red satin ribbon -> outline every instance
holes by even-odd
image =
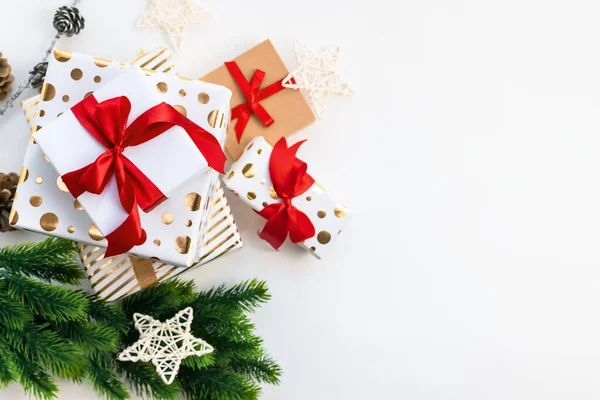
[[[71,109],[76,118],[89,133],[107,149],[92,163],[78,170],[70,172],[62,176],[63,181],[73,196],[78,198],[84,191],[99,195],[104,191],[110,179],[115,176],[121,204],[128,214],[127,219],[117,229],[106,236],[108,242],[107,257],[127,252],[134,246],[143,244],[147,236],[141,226],[138,206],[147,212],[164,199],[165,195],[122,153],[125,148],[142,144],[162,134],[174,126],[180,126],[187,132],[211,167],[222,173],[226,158],[217,140],[209,133],[185,117],[168,104],[162,103],[147,110],[127,127],[127,122],[131,107],[129,99],[123,96],[114,98],[98,103],[94,96],[90,95]]]
[[[254,113],[263,124],[268,127],[274,123],[273,119],[259,102],[284,89],[282,85],[282,79],[261,90],[260,88],[266,73],[257,68],[249,83],[235,61],[225,62],[225,65],[241,90],[247,102],[238,105],[232,109],[231,120],[238,119],[235,128],[237,141],[239,143],[249,120],[250,116]]]
[[[314,180],[307,172],[307,164],[296,157],[297,150],[304,141],[299,142],[289,147],[285,138],[281,138],[274,146],[271,155],[269,167],[270,176],[275,190],[283,202],[268,205],[258,213],[268,220],[259,236],[277,249],[282,245],[289,233],[290,238],[293,243],[298,243],[315,236],[315,228],[308,216],[291,204],[292,199],[307,191],[314,184]]]

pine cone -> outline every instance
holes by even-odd
[[[31,86],[41,90],[45,77],[47,70],[48,62],[39,62],[33,69],[30,73],[31,77]]]
[[[6,232],[14,230],[9,224],[9,217],[16,192],[19,176],[15,173],[4,174],[0,172],[0,232]]]
[[[56,12],[54,18],[53,24],[55,28],[60,34],[64,34],[69,37],[78,34],[84,27],[85,20],[80,14],[78,9],[76,7],[72,7],[62,6]]]
[[[14,82],[14,77],[11,73],[11,68],[6,58],[2,58],[2,54],[0,51],[0,101],[4,100],[12,90],[12,82]]]

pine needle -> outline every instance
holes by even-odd
[[[63,338],[68,340],[83,350],[88,355],[96,355],[104,352],[113,352],[118,349],[119,339],[118,331],[107,325],[94,323],[87,321],[70,321],[68,322],[61,322],[54,324],[54,328]]]
[[[14,301],[7,293],[6,282],[0,280],[0,324],[11,330],[22,330],[25,326],[25,324],[33,319],[32,313],[22,304]]]
[[[194,303],[195,305],[210,304],[220,304],[226,306],[235,307],[247,312],[253,312],[260,305],[270,300],[271,296],[268,290],[266,282],[253,279],[235,285],[231,288],[227,288],[223,285],[217,287],[204,292],[199,293]]]
[[[120,332],[127,328],[128,321],[122,309],[114,305],[108,303],[104,300],[99,298],[96,294],[87,294],[86,297],[89,303],[89,318],[93,321],[108,323],[111,327]]]
[[[15,358],[15,363],[19,372],[20,378],[19,380],[25,392],[33,394],[35,398],[40,399],[47,400],[56,398],[58,388],[50,375],[45,372],[40,365],[32,361],[25,355],[18,353]]]
[[[93,357],[88,363],[86,374],[86,377],[90,382],[96,391],[98,393],[105,398],[113,400],[122,400],[130,398],[130,396],[127,390],[116,376],[113,363],[104,359]]]
[[[12,276],[7,278],[8,284],[8,294],[16,301],[24,305],[26,304],[32,312],[39,315],[48,320],[57,322],[80,319],[86,318],[87,314],[88,303],[82,292],[63,287],[54,286],[20,276]]]
[[[77,284],[84,276],[83,271],[78,260],[77,248],[75,243],[64,239],[51,238],[42,242],[33,244],[32,243],[9,246],[0,249],[0,269],[11,275],[21,275],[38,278],[47,281],[54,280],[61,283],[70,284]]]
[[[22,331],[6,331],[7,341],[15,351],[30,360],[36,362],[49,369],[59,377],[76,381],[80,380],[85,366],[86,361],[78,349],[62,339],[57,333],[51,330],[49,324],[44,324],[36,325],[30,324]]]
[[[163,400],[176,400],[182,390],[177,380],[170,385],[166,385],[157,374],[154,366],[150,363],[117,362],[117,370],[124,376],[125,380],[138,396]]]
[[[173,310],[179,310],[185,308],[186,304],[190,302],[195,298],[194,287],[194,283],[191,281],[184,282],[177,279],[173,279],[158,285],[151,286],[124,299],[122,306],[129,321],[135,312],[151,316],[158,319],[163,320],[171,317]]]

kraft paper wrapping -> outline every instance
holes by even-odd
[[[256,211],[260,212],[267,205],[281,202],[272,185],[269,170],[270,156],[273,148],[263,137],[257,137],[250,142],[240,158],[231,166],[224,179],[226,186],[237,196]],[[352,218],[352,214],[346,206],[333,200],[321,185],[315,182],[306,192],[292,200],[292,204],[301,211],[305,213],[314,225],[316,233],[314,237],[310,238],[299,244],[319,259],[331,246]]]
[[[173,198],[174,209],[154,210],[157,238],[150,236],[146,246],[153,251],[147,257],[159,257],[163,262],[156,262],[155,266],[167,263],[169,258],[156,254],[156,250],[163,249],[185,260],[182,266],[165,269],[155,272],[159,280],[163,277],[163,273],[169,272],[169,276],[174,275],[177,269],[185,270],[184,266],[207,262],[222,254],[231,246],[238,249],[242,244],[225,198],[213,205],[215,200],[221,196],[217,193],[200,197],[198,184],[191,183],[189,187]],[[22,229],[78,241],[89,250],[97,248],[93,259],[99,259],[99,252],[103,253],[106,246],[105,240],[81,207],[68,192],[39,146],[30,135],[16,200],[10,220],[13,226]],[[114,268],[96,269],[104,264],[100,264],[95,268],[89,267],[88,277],[95,282],[104,279],[95,286],[96,291],[104,287],[103,297],[110,295],[111,299],[116,299],[137,284],[126,284],[122,290],[115,291],[122,282],[121,278],[114,280],[123,270],[114,270],[106,278],[102,277]],[[36,132],[52,119],[46,111],[46,102],[42,102],[39,95],[21,102],[32,132]],[[172,71],[173,67],[169,62],[168,53],[164,50],[140,54],[133,64],[138,65],[143,64],[151,70]],[[124,65],[103,59],[95,71],[102,81],[110,70]],[[61,50],[56,56],[63,59],[71,54]],[[184,256],[175,250],[176,246],[184,251],[189,250]],[[207,233],[218,219],[220,225]],[[209,208],[210,213],[195,212]],[[209,219],[218,210],[218,218]],[[203,243],[213,239],[209,246]],[[213,187],[212,191],[219,189],[222,196],[222,189]],[[220,118],[214,118],[217,124]],[[191,102],[197,99],[186,99]]]
[[[264,137],[269,143],[274,144],[280,137],[287,137],[314,122],[315,117],[302,93],[297,90],[285,89],[259,102],[275,121],[269,128],[265,127],[259,119],[252,115],[243,133],[239,144],[234,129],[237,120],[231,121],[228,131],[225,145],[228,153],[235,161],[239,158],[244,149],[253,138],[260,136]],[[268,39],[234,59],[247,79],[250,80],[256,69],[260,69],[266,73],[261,88],[285,78],[288,74],[288,70],[269,39]],[[232,91],[232,108],[246,101],[237,84],[224,65],[199,79],[227,87]]]

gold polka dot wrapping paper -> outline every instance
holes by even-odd
[[[106,243],[101,234],[84,211],[82,205],[70,195],[39,145],[33,142],[30,135],[30,143],[27,149],[11,220],[17,228],[65,238],[79,242],[88,277],[97,292],[103,297],[113,300],[139,290],[142,286],[135,275],[131,256],[124,255],[102,262]],[[201,195],[207,185],[191,183],[179,193],[148,214],[142,213],[143,223],[148,235],[148,241],[140,248],[134,248],[135,252],[147,258],[153,257],[157,280],[170,278],[188,269],[189,265],[203,264],[242,246],[240,236],[221,188],[215,180],[205,196]],[[42,102],[39,95],[21,102],[32,132],[40,129],[70,106],[56,97],[63,105],[52,109],[55,114],[50,114],[47,102]],[[81,98],[91,91],[89,86],[105,83],[109,78],[110,71],[131,63],[117,63],[104,60],[88,74],[86,69],[82,69],[82,78],[76,82],[80,84],[86,82],[86,86],[77,92]],[[139,54],[133,62],[151,70],[174,73],[166,49]],[[53,54],[69,63],[75,55],[63,51],[58,51]],[[201,104],[197,95],[194,100],[200,104],[210,106],[210,99]],[[64,69],[71,80],[71,69]],[[178,90],[174,92],[178,98],[189,96],[181,96]],[[206,92],[201,98],[211,97]],[[70,101],[77,98],[70,94]],[[42,183],[37,183],[38,176]]]
[[[227,88],[198,81],[184,80],[172,74],[157,73],[147,76],[141,68],[133,66],[125,69],[116,68],[122,73],[109,80],[93,93],[100,108],[103,102],[123,96],[129,100],[130,112],[124,123],[130,126],[148,110],[165,102],[175,106],[181,113],[204,129],[220,143],[224,141],[224,129],[215,129],[209,123],[210,108],[214,107],[223,113],[229,108],[231,93]],[[211,170],[207,161],[195,144],[189,133],[180,126],[174,126],[163,133],[143,143],[123,148],[122,153],[166,198],[170,198],[189,182],[206,181],[204,187],[198,194],[200,198],[206,197],[216,178],[216,171]],[[64,175],[90,165],[108,150],[85,128],[70,108],[34,134],[34,139],[40,146],[60,175]],[[98,229],[107,237],[118,229],[130,216],[122,205],[116,178],[111,176],[105,189],[100,193],[83,192],[77,198]],[[197,95],[210,90],[210,104],[201,104],[197,101],[183,105],[173,103],[183,100],[176,90],[170,95],[168,88],[183,88],[188,93]],[[68,80],[59,86],[70,93],[70,87],[79,85],[80,80],[73,79],[72,67],[70,74],[65,74]],[[62,62],[49,63],[49,70],[61,72]],[[174,247],[182,254],[189,253],[189,244]],[[53,79],[56,83],[56,76],[46,76],[47,84]],[[158,248],[160,258],[166,254]],[[168,208],[162,213],[173,213]]]
[[[157,259],[143,259],[134,256],[124,255],[104,258],[105,248],[93,244],[79,243],[80,256],[93,289],[100,297],[113,301],[136,292],[152,284],[174,277],[190,268],[174,266]],[[208,205],[208,217],[207,222],[204,226],[204,238],[202,243],[198,243],[195,253],[196,264],[192,267],[203,265],[217,258],[242,247],[242,241],[222,188],[219,184],[216,189],[213,197]],[[184,246],[188,239],[184,239],[179,242]],[[155,239],[160,247],[163,243],[159,239]],[[186,219],[183,226],[187,226],[187,220]]]
[[[263,137],[256,137],[249,143],[240,157],[230,168],[224,177],[224,182],[228,189],[256,211],[260,211],[269,204],[281,202],[272,185],[269,172],[269,164],[272,147]],[[316,232],[314,236],[299,244],[315,256],[319,258],[331,248],[333,243],[352,218],[352,213],[345,205],[334,201],[320,184],[314,183],[306,192],[292,200],[292,204],[307,215],[313,224]]]

